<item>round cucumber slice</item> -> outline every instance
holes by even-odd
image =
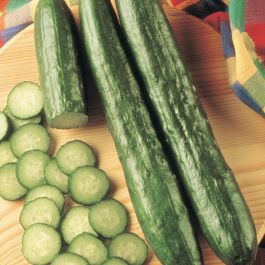
[[[22,253],[26,260],[31,263],[36,265],[40,265],[49,264],[59,253],[61,249],[61,239],[59,233],[53,228],[47,225],[43,224],[33,224],[25,231],[23,236],[22,243]]]
[[[13,116],[20,119],[26,119],[31,118],[37,115],[42,111],[43,107],[43,98],[42,93],[40,88],[37,84],[30,82],[21,82],[14,87],[8,96],[7,103],[9,109]]]
[[[148,251],[148,250],[147,246],[143,240],[136,235],[131,233],[122,233],[124,234],[120,234],[113,239],[110,244],[108,248],[109,250],[109,256],[112,257],[119,257],[126,261],[131,265],[142,265],[145,261],[147,257]]]
[[[22,156],[19,160],[17,166],[17,176],[18,180],[21,184],[22,185],[28,189],[32,189],[36,187],[47,183],[46,182],[44,175],[44,170],[46,165],[49,160],[49,156],[45,153],[41,151],[37,150],[33,150],[25,153]]]
[[[26,229],[31,225],[37,223],[47,224],[48,225],[52,227],[57,228],[59,224],[61,216],[58,208],[54,202],[51,199],[47,198],[38,198],[33,201],[27,203],[23,208],[20,217],[20,224],[24,227],[22,228]]]
[[[58,166],[57,162],[55,158],[52,158],[47,164],[45,168],[45,176],[47,183],[58,188],[58,189],[64,193],[67,193],[68,191],[68,175],[62,172]]]
[[[4,142],[0,142],[0,167],[4,165],[4,164],[16,162],[17,160],[17,159],[14,155],[12,151],[10,146],[10,142],[8,141],[2,141]]]
[[[61,229],[63,237],[66,243],[70,244],[73,239],[77,236],[85,232],[87,232],[96,236],[98,235],[93,229],[90,224],[88,216],[89,214],[89,208],[80,206],[78,207],[74,207],[69,210],[64,219],[61,226]]]
[[[12,152],[18,157],[20,157],[26,152],[32,150],[39,150],[44,152],[48,152],[50,145],[50,137],[46,129],[40,125],[34,124],[26,124],[22,126],[12,134],[10,141],[11,147]]]
[[[9,132],[9,121],[6,115],[2,112],[0,112],[0,141],[6,138]]]
[[[76,169],[69,179],[68,187],[71,198],[78,203],[86,205],[90,205],[99,201],[106,195],[110,187],[110,183],[108,178],[105,172],[94,167],[87,166],[83,166]]]
[[[128,217],[127,212],[125,208],[122,204],[117,201],[113,199],[107,199],[109,200],[104,200],[94,205],[90,208],[89,217],[90,222],[92,227],[101,235],[106,238],[112,238],[121,233],[125,231],[128,223]]]
[[[108,251],[106,247],[101,240],[92,235],[88,233],[82,233],[82,234],[73,239],[70,245],[68,250],[69,252],[74,253],[83,257],[87,260],[90,265],[98,265],[102,264],[105,260],[107,260],[108,255]]]
[[[112,258],[111,258],[104,262],[103,265],[129,265],[126,261],[120,258],[114,257]]]
[[[78,255],[71,253],[63,253],[56,257],[51,264],[52,265],[89,265],[87,261],[82,257]]]
[[[56,187],[48,185],[44,185],[36,187],[29,191],[25,199],[25,204],[26,204],[38,198],[45,197],[51,199],[57,206],[60,212],[62,212],[64,207],[64,197],[60,191]]]
[[[73,173],[76,168],[87,165],[90,166],[94,166],[96,162],[95,156],[92,149],[89,145],[82,141],[78,140],[74,140],[65,144],[59,149],[57,153],[56,158],[58,165],[63,172],[67,174],[69,174]]]
[[[27,189],[26,189],[17,181],[16,172],[16,163],[10,163],[3,165],[0,169],[0,195],[3,199],[13,201],[18,199],[22,197],[27,193]]]

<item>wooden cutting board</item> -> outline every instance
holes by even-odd
[[[220,35],[211,28],[199,20],[186,14],[166,7],[166,12],[175,32],[177,40],[189,70],[197,87],[198,94],[208,115],[217,140],[228,163],[236,174],[237,179],[255,220],[259,241],[263,237],[265,230],[264,224],[265,220],[265,136],[264,119],[242,104],[233,94],[230,89],[221,44]],[[89,110],[89,124],[84,128],[69,130],[62,130],[48,129],[53,139],[51,155],[64,143],[74,139],[80,139],[87,142],[95,149],[99,163],[99,167],[106,171],[112,182],[111,194],[126,206],[130,214],[130,230],[143,238],[143,234],[139,226],[130,200],[121,166],[119,162],[113,141],[107,128],[99,98],[94,87],[90,87]],[[27,80],[35,82],[39,82],[34,46],[34,29],[32,25],[20,33],[0,50],[0,110],[6,105],[6,98],[11,88],[19,82]],[[0,265],[23,265],[28,264],[21,255],[21,240],[23,231],[18,221],[23,201],[9,202],[0,199]],[[223,264],[212,252],[205,241],[200,238],[206,265],[218,265]],[[147,264],[160,264],[150,250]],[[78,21],[77,9],[73,8],[75,16]]]

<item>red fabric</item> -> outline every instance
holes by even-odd
[[[265,21],[264,23],[258,24],[247,24],[246,27],[246,31],[250,37],[251,37],[255,44],[258,55],[265,55]]]
[[[225,12],[218,12],[214,13],[208,16],[204,19],[205,22],[212,26],[215,30],[220,32],[220,22],[229,20],[229,14]]]
[[[172,5],[175,6],[181,3],[182,2],[184,1],[182,0],[171,0]]]
[[[0,12],[4,11],[7,5],[8,1],[9,0],[0,0]]]

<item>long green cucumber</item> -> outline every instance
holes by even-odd
[[[78,46],[77,41],[79,40],[78,31],[71,13],[64,0],[40,0],[37,7],[35,17],[35,36],[36,50],[40,76],[40,82],[44,97],[44,108],[49,126],[57,128],[67,129],[68,128],[79,127],[87,123],[86,107],[85,100],[85,87],[80,66],[80,56],[78,53]]]
[[[133,74],[119,37],[119,30],[117,20],[109,1],[105,0],[98,0],[94,1],[80,0],[80,21],[87,58],[95,78],[105,111],[109,128],[116,146],[126,179],[131,198],[140,224],[149,243],[156,255],[164,265],[197,265],[202,264],[201,257],[196,238],[193,231],[187,209],[183,202],[174,176],[171,172],[160,143],[152,126],[149,114],[140,95],[140,90]]]
[[[186,190],[204,235],[215,252],[227,265],[247,265],[252,264],[257,248],[255,228],[249,210],[237,184],[234,176],[224,159],[214,138],[209,122],[196,94],[190,76],[184,65],[172,32],[159,0],[116,0],[121,24],[126,36],[127,41],[144,85],[144,93],[148,95],[154,114],[160,125],[160,129],[170,150],[171,156],[180,173],[181,180]]]

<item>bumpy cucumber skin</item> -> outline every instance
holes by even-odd
[[[145,92],[149,97],[153,109],[171,153],[171,158],[179,169],[181,180],[185,187],[204,235],[216,253],[228,265],[247,265],[252,263],[256,254],[257,246],[255,227],[248,208],[237,184],[234,176],[224,159],[215,140],[205,112],[202,108],[189,75],[183,63],[172,32],[159,0],[116,0],[119,16],[130,48],[143,81]]]
[[[124,51],[120,42],[117,30],[118,25],[109,1],[103,0],[92,1],[80,0],[80,8],[81,29],[83,36],[87,56],[96,79],[98,88],[103,104],[109,127],[113,137],[126,178],[128,187],[137,216],[146,238],[157,256],[164,265],[197,265],[202,264],[201,256],[186,207],[183,202],[178,188],[175,181],[175,177],[171,172],[160,144],[151,123],[150,117],[141,97],[139,89]]]
[[[51,127],[54,119],[59,116],[66,113],[81,113],[86,115],[85,93],[84,92],[85,88],[80,66],[77,41],[78,39],[78,32],[72,15],[64,0],[53,1],[55,0],[40,0],[37,7],[35,17],[35,34],[36,52],[38,61],[41,87],[44,95],[44,108],[48,123]]]

